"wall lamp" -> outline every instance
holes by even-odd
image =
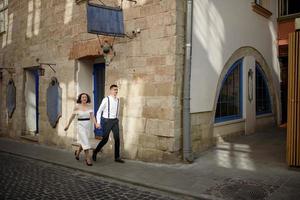
[[[253,88],[253,73],[254,73],[252,69],[249,69],[248,74],[248,99],[251,103],[253,99],[253,91],[254,93]]]
[[[56,70],[51,66],[56,66],[56,64],[54,63],[46,63],[40,62],[40,59],[38,58],[37,57],[36,62],[40,65],[38,66],[37,67],[37,68],[39,76],[44,76],[45,74],[45,68],[44,70],[43,66],[47,66],[51,68],[54,73],[56,73]]]

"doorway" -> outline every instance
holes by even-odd
[[[94,104],[94,111],[96,117],[97,111],[105,94],[105,64],[103,63],[93,64],[93,86]],[[102,136],[103,131],[102,128],[100,129],[94,129],[95,137],[96,138],[100,138],[98,137]],[[101,124],[101,127],[103,127],[103,124]],[[102,120],[101,120],[102,122],[104,121]]]
[[[78,83],[77,96],[81,93],[86,93],[90,95],[91,97],[91,102],[94,107],[94,114],[96,115],[98,109],[105,94],[105,63],[101,62],[96,62],[95,64],[94,60],[90,59],[81,59],[79,61],[78,76],[77,74],[78,79]],[[96,139],[99,139],[102,134],[102,129],[95,129],[94,127],[94,135]]]
[[[25,112],[26,130],[26,134],[35,135],[39,133],[39,77],[38,70],[36,69],[26,69],[25,72]]]
[[[281,107],[282,113],[281,120],[281,124],[286,124],[287,122],[287,109],[288,91],[288,56],[284,56],[279,58],[280,63],[281,77],[280,90],[281,88]]]

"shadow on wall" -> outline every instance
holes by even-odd
[[[211,112],[209,121],[207,122],[209,127],[203,126],[193,128],[199,132],[206,132],[197,135],[193,134],[193,140],[197,140],[199,144],[203,138],[209,137],[213,137],[213,130],[215,110],[222,81],[228,69],[223,68],[230,62],[234,63],[237,60],[247,55],[252,55],[257,58],[261,56],[260,61],[264,62],[264,69],[270,79],[272,88],[276,111],[277,116],[277,120],[279,120],[280,103],[278,90],[279,82],[279,74],[277,56],[277,47],[273,44],[276,39],[276,19],[274,22],[266,19],[252,12],[250,3],[231,1],[224,3],[223,1],[201,0],[194,3],[193,42],[192,77],[191,92],[191,113],[204,112]],[[259,52],[252,54],[246,51],[244,55],[233,55],[241,48],[250,45],[262,51],[266,57],[266,62]],[[251,26],[247,26],[248,22],[255,22],[255,27],[262,30],[257,30]],[[236,4],[238,9],[232,9],[231,4]],[[236,60],[231,60],[234,56]],[[242,18],[235,17],[240,15]],[[232,10],[232,12],[227,11]]]
[[[143,80],[139,79],[130,83],[128,80],[122,79],[119,82],[120,88],[122,104],[122,108],[120,115],[120,125],[122,128],[122,147],[124,150],[125,157],[133,159],[136,159],[138,155],[139,135],[145,133],[145,118],[142,118],[143,108],[145,99],[141,95],[144,91]]]
[[[224,22],[222,17],[214,4],[207,0],[203,0],[200,2],[194,3],[193,46],[192,72],[191,95],[191,110],[193,113],[193,104],[199,101],[199,97],[201,96],[201,110],[206,110],[210,105],[213,98],[214,100],[216,93],[216,88],[212,87],[218,82],[219,75],[221,72],[224,64],[223,62],[224,58],[223,51],[225,43],[226,34]],[[192,121],[192,131],[193,151],[198,152],[203,150],[203,146],[207,146],[206,142],[213,144],[213,134],[214,116],[210,116],[213,114],[206,114],[207,121],[197,120]],[[198,78],[198,74],[202,74],[202,78]],[[195,17],[195,12],[198,15]]]
[[[273,45],[276,40],[276,31],[273,22],[262,17],[251,11],[251,3],[239,2],[237,5],[239,9],[231,13],[227,11],[231,9],[230,5],[235,3],[231,0],[227,3],[220,1],[201,0],[201,2],[195,2],[194,14],[193,39],[194,52],[193,58],[192,79],[197,80],[197,84],[192,84],[192,106],[196,108],[195,112],[204,111],[211,111],[213,108],[213,102],[211,101],[215,96],[217,92],[217,84],[225,64],[236,50],[244,46],[252,46],[264,55],[268,63],[267,64],[271,73],[276,86],[279,86],[279,67],[277,57],[276,45]],[[262,30],[256,30],[252,27],[246,25],[243,21],[249,22],[254,21],[256,28],[261,28]],[[242,21],[241,18],[237,18],[235,13],[241,12]],[[193,94],[193,91],[199,91],[199,85],[201,90],[201,94]],[[198,105],[199,99],[202,105]],[[205,78],[198,78],[201,77],[209,77],[209,79]],[[268,52],[272,49],[272,53]],[[266,37],[270,39],[265,39]]]

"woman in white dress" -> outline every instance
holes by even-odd
[[[93,109],[91,105],[90,104],[91,100],[89,95],[85,93],[81,93],[78,97],[77,102],[77,104],[72,114],[66,127],[65,126],[65,131],[67,131],[71,123],[75,117],[76,115],[78,120],[77,127],[77,141],[80,145],[79,149],[75,151],[75,157],[78,161],[79,160],[79,156],[81,151],[84,150],[85,154],[85,161],[88,166],[92,166],[92,164],[89,153],[89,149],[91,149],[91,147],[88,139],[90,134],[92,130],[92,126],[91,121],[92,120],[94,125],[96,126],[96,120],[93,113]]]

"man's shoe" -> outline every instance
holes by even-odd
[[[117,158],[116,157],[115,162],[124,163],[126,162],[120,158]]]
[[[92,159],[94,161],[96,161],[97,157],[97,153],[94,151],[93,150]]]

